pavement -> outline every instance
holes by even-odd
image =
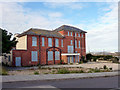
[[[9,76],[11,75],[7,76],[0,76],[1,79],[2,77],[2,82],[14,82],[23,81],[27,81],[42,80],[53,80],[68,79],[72,79],[83,78],[87,78],[100,77],[115,76],[116,76],[120,75],[120,73],[116,72],[101,72],[97,73],[87,73],[73,74],[48,74],[34,75],[13,75]]]

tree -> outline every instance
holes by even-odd
[[[17,43],[15,36],[11,41],[11,38],[13,34],[11,33],[7,33],[9,32],[0,28],[0,32],[2,32],[2,53],[9,53],[13,46],[14,47],[15,47]],[[1,42],[0,41],[0,43],[1,43]]]
[[[91,61],[91,60],[93,56],[91,53],[87,53],[89,54],[86,54],[86,59]]]

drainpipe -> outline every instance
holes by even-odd
[[[81,33],[81,60],[83,60],[82,57],[82,34],[84,33]]]
[[[53,55],[54,65],[55,63],[55,38],[53,36]]]
[[[41,50],[40,39],[41,35],[39,35],[39,66],[41,63]]]

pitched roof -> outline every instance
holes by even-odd
[[[75,27],[66,25],[63,25],[59,27],[54,30],[55,31],[59,31],[63,30],[70,31],[80,32],[87,33],[87,32]]]
[[[49,37],[58,37],[62,38],[65,37],[56,31],[59,31],[64,30],[68,31],[72,31],[79,32],[88,33],[78,28],[71,26],[65,25],[63,25],[58,28],[52,31],[50,30],[38,29],[32,28],[16,36],[19,37],[26,35],[41,35]]]
[[[65,36],[63,36],[59,33],[55,31],[46,30],[42,29],[34,29],[32,28],[18,35],[18,37],[20,37],[26,35],[41,35],[49,37],[58,37],[63,38]]]

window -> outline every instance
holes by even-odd
[[[63,40],[61,40],[61,47],[63,47]]]
[[[48,61],[53,60],[53,51],[48,51]]]
[[[32,61],[38,61],[38,56],[37,51],[31,51],[32,56],[31,54]]]
[[[37,46],[37,37],[32,37],[32,46]]]
[[[79,49],[80,47],[80,40],[79,42]]]
[[[75,48],[77,48],[77,40],[75,40]]]
[[[76,38],[77,34],[75,31],[75,36]]]
[[[77,53],[77,51],[74,52]]]
[[[71,46],[72,44],[72,39],[71,41]]]
[[[48,38],[48,46],[51,47],[52,47],[52,38]]]
[[[42,46],[44,46],[44,37],[42,37]]]
[[[60,52],[59,51],[55,51],[55,60],[60,60]]]
[[[68,37],[69,35],[69,30],[68,32]]]
[[[68,53],[73,53],[73,49],[74,51],[73,47],[74,46],[68,46]]]
[[[83,37],[83,32],[82,34],[82,39]]]
[[[59,40],[57,39],[55,39],[55,46],[58,47],[59,47]]]
[[[72,33],[71,31],[71,35],[72,37]]]
[[[78,37],[80,37],[80,33],[78,33]]]

